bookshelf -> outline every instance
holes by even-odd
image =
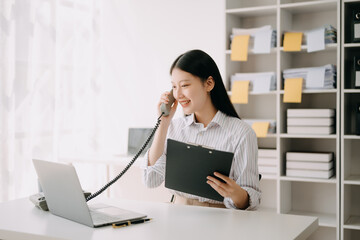
[[[357,105],[360,101],[360,89],[356,89],[354,85],[354,57],[360,55],[360,44],[353,41],[352,35],[353,19],[352,12],[355,8],[360,9],[360,1],[343,1],[341,6],[342,12],[342,32],[341,41],[342,45],[341,54],[341,77],[343,80],[341,86],[341,97],[342,101],[341,106],[341,160],[341,236],[343,240],[354,239],[360,239],[360,163],[359,159],[360,153],[360,136],[356,134],[356,111]]]
[[[307,215],[319,217],[319,228],[309,239],[356,239],[352,238],[343,238],[343,229],[340,223],[340,175],[340,157],[342,153],[340,149],[341,134],[340,129],[340,115],[345,116],[340,110],[341,85],[340,65],[341,57],[340,32],[341,1],[337,0],[226,0],[225,7],[225,29],[226,45],[224,50],[225,58],[225,74],[224,79],[229,95],[231,95],[230,78],[234,73],[269,72],[276,72],[277,89],[268,93],[258,94],[249,93],[248,104],[234,104],[239,116],[244,119],[276,119],[276,133],[270,134],[265,138],[258,138],[259,148],[276,148],[278,163],[278,170],[276,176],[265,176],[260,182],[262,193],[262,201],[259,211],[270,211],[285,214]],[[284,89],[282,75],[283,70],[291,68],[312,67],[323,66],[327,64],[335,64],[337,68],[337,88],[322,90],[303,90],[301,103],[283,103]],[[285,154],[289,151],[297,151],[334,152],[336,172],[332,178],[328,179],[289,177],[285,175]],[[290,108],[331,108],[336,109],[336,133],[328,135],[308,135],[288,134],[286,124],[286,111]],[[244,62],[231,61],[231,55],[230,36],[233,28],[255,28],[269,25],[277,31],[277,44],[268,54],[255,54],[250,48],[248,54],[248,60]],[[318,28],[329,23],[337,29],[337,43],[327,44],[325,50],[308,53],[305,43],[299,52],[283,52],[282,33],[289,31],[306,31]],[[355,202],[358,198],[355,192],[360,189],[360,184],[352,184],[347,191],[355,196],[350,201]],[[360,222],[360,214],[349,217],[351,224],[346,225],[346,229]],[[345,137],[346,141],[360,143],[360,137],[350,133]],[[351,175],[348,183],[360,180],[360,166],[358,175]],[[347,89],[356,93],[348,93],[350,101],[350,94],[360,94],[360,90]],[[353,154],[360,156],[360,150],[353,148]],[[348,43],[348,48],[356,48],[360,46]],[[354,156],[351,161],[355,162]]]

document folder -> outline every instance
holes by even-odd
[[[186,143],[168,139],[167,142],[167,158],[166,163],[165,186],[167,188],[218,201],[223,201],[223,197],[218,193],[209,185],[207,183],[207,176],[214,176],[213,173],[218,172],[229,177],[229,175],[234,153],[211,149],[203,146]]]
[[[358,8],[352,10],[352,17],[351,28],[352,42],[360,42],[360,9]]]
[[[354,56],[354,63],[353,80],[354,88],[360,88],[360,56]]]

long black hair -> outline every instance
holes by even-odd
[[[217,110],[219,110],[229,116],[235,117],[240,119],[233,105],[230,100],[224,85],[218,68],[215,62],[208,54],[203,51],[199,50],[191,50],[179,56],[173,63],[170,69],[170,75],[173,71],[176,68],[180,69],[193,75],[200,78],[202,82],[205,82],[210,76],[214,79],[215,85],[210,94],[212,102]]]

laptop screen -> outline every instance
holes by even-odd
[[[150,135],[153,129],[151,128],[129,128],[128,135],[128,154],[130,155],[134,155],[138,152],[145,142]],[[152,138],[151,140],[147,146],[144,150],[141,155],[142,156],[144,155],[151,145],[152,141]]]

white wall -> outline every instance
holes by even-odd
[[[134,0],[105,0],[103,4],[104,10],[102,27],[104,62],[103,70],[104,86],[110,94],[105,98],[106,105],[104,111],[105,123],[112,126],[112,131],[105,134],[107,149],[110,153],[125,153],[127,148],[127,127],[153,127],[157,118],[156,105],[162,92],[171,88],[170,81],[169,68],[177,56],[191,49],[202,49],[212,56],[218,65],[219,69],[223,72],[225,61],[224,52],[225,46],[224,1],[214,0]]]
[[[129,127],[153,127],[158,116],[156,106],[162,92],[171,89],[169,69],[173,61],[181,54],[192,49],[202,49],[215,59],[221,72],[223,72],[225,61],[224,52],[225,46],[224,1],[214,0],[124,0],[107,0],[102,2],[104,11],[102,24],[103,58],[103,78],[102,91],[106,91],[106,96],[103,100],[104,106],[103,112],[104,118],[102,123],[112,127],[107,132],[101,135],[104,144],[101,148],[111,154],[118,153],[126,153],[127,147],[127,132]],[[112,197],[150,200],[157,201],[168,201],[170,194],[161,187],[157,189],[146,189],[141,182],[141,169],[134,165],[131,170],[110,189]],[[77,164],[77,169],[83,188],[92,191],[97,190],[104,182],[103,168],[98,165],[91,167],[87,164]],[[117,175],[124,166],[117,165],[110,168],[111,178]],[[180,108],[177,115],[181,115]]]

